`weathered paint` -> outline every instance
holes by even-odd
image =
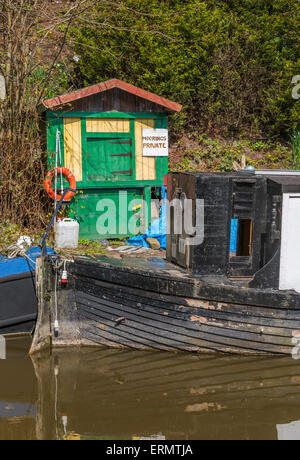
[[[71,93],[67,94],[47,100],[42,103],[44,110],[53,109],[62,105],[69,104],[75,101],[104,92],[108,91],[115,88],[121,89],[125,92],[130,93],[139,98],[152,102],[165,108],[171,111],[179,111],[183,108],[181,105],[162,97],[117,79],[114,79],[75,91]]]
[[[77,338],[81,344],[107,345],[113,347],[127,347],[139,349],[154,349],[173,351],[238,353],[243,354],[292,354],[295,345],[293,339],[296,331],[300,331],[300,302],[299,295],[295,294],[296,303],[288,309],[282,308],[282,292],[266,293],[263,301],[258,290],[247,288],[237,290],[232,286],[211,286],[211,292],[217,292],[219,297],[218,301],[223,304],[222,297],[228,297],[229,291],[236,303],[230,303],[221,311],[207,309],[203,297],[208,294],[206,290],[209,286],[202,282],[202,291],[196,299],[196,306],[191,306],[189,301],[195,296],[193,284],[199,282],[197,278],[187,277],[179,269],[176,275],[168,276],[168,263],[136,259],[120,260],[114,259],[109,264],[107,258],[92,260],[80,258],[68,266],[72,288],[70,292],[71,300],[64,296],[60,297],[60,310],[68,332],[68,315],[75,322],[70,330],[79,329]],[[53,347],[68,343],[70,332],[57,339],[53,339]],[[246,295],[245,299],[250,299],[250,304],[239,304],[241,290]],[[53,271],[49,270],[48,275],[53,283]],[[74,309],[71,298],[76,299]],[[49,308],[53,316],[53,303]],[[42,300],[47,302],[47,294]],[[188,293],[191,297],[182,297]],[[213,305],[218,302],[210,301]]]
[[[203,324],[207,323],[208,319],[207,321],[207,318],[193,315],[190,318],[190,320],[193,322],[199,322]]]

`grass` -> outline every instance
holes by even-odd
[[[293,161],[293,165],[295,170],[300,170],[300,128],[297,129],[296,128],[292,135],[292,143]]]
[[[32,229],[25,229],[20,226],[13,224],[9,221],[5,221],[0,229],[0,254],[5,254],[7,246],[15,245],[21,236],[25,235],[30,237],[34,245],[38,245],[43,235],[43,231],[37,232]]]
[[[6,220],[0,230],[0,254],[5,255],[8,247],[16,244],[19,238],[24,235],[31,237],[33,247],[34,246],[38,246],[41,240],[44,231],[36,232],[31,229],[25,229]],[[107,245],[97,240],[80,239],[79,242],[78,249],[66,250],[57,250],[57,254],[62,254],[70,256],[73,255],[82,255],[91,256],[108,254]],[[119,240],[109,240],[109,247],[116,248],[125,244],[126,239],[121,239]],[[52,231],[47,242],[47,245],[53,248],[55,247],[54,236],[54,232]]]
[[[192,170],[203,171],[217,171],[224,172],[234,170],[235,165],[241,165],[241,160],[244,155],[247,165],[251,165],[258,169],[292,169],[295,161],[293,157],[293,153],[290,145],[286,145],[279,142],[265,141],[259,140],[259,141],[237,140],[231,141],[220,138],[211,139],[202,134],[198,139],[194,139],[190,144],[186,143],[177,147],[181,153],[181,157],[177,163],[171,165],[171,170],[176,171]],[[294,148],[298,153],[299,170],[300,168],[300,137],[294,136]]]

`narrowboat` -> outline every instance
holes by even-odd
[[[0,335],[31,334],[34,329],[36,321],[38,308],[35,286],[35,259],[41,255],[41,251],[39,247],[32,247],[27,252],[25,257],[16,257],[10,259],[0,255]],[[48,248],[48,254],[54,252]]]
[[[168,194],[169,208],[166,258],[109,257],[103,256],[98,258],[78,257],[65,264],[69,277],[68,289],[56,284],[56,266],[48,256],[41,262],[39,272],[39,319],[32,352],[50,343],[53,347],[67,345],[88,345],[171,351],[236,353],[241,354],[285,354],[298,358],[300,343],[300,172],[284,171],[255,171],[250,169],[232,173],[170,173],[168,179]]]

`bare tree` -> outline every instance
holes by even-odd
[[[90,0],[59,1],[45,0],[1,0],[0,11],[0,74],[2,83],[5,87],[6,98],[2,89],[2,98],[0,102],[0,156],[1,160],[0,177],[0,215],[2,220],[6,219],[24,225],[44,223],[44,213],[42,196],[43,155],[38,134],[39,119],[37,107],[44,96],[46,88],[51,81],[54,86],[56,78],[57,65],[64,49],[70,26],[89,6]]]
[[[105,30],[109,28],[123,30],[115,19],[118,12],[129,11],[133,17],[142,13],[126,7],[123,0],[1,0],[0,7],[0,83],[5,81],[6,95],[0,102],[0,217],[2,222],[5,220],[25,226],[33,226],[44,225],[46,221],[47,202],[49,210],[50,204],[43,189],[43,181],[46,159],[38,134],[40,121],[37,108],[40,103],[49,93],[49,84],[54,92],[59,91],[59,86],[56,87],[58,66],[68,50],[74,43],[68,33],[75,24],[87,22],[97,29]],[[163,33],[159,30],[138,30],[134,27],[128,31],[139,33]]]

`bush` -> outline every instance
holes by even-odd
[[[293,76],[299,73],[299,3],[295,0],[147,0],[125,0],[106,6],[99,4],[92,9],[93,21],[86,21],[72,30],[75,50],[81,57],[77,70],[80,85],[87,85],[111,78],[119,78],[184,104],[184,111],[173,118],[173,127],[179,132],[188,129],[213,133],[219,135],[286,136],[300,119],[300,101],[296,101],[291,97]]]

